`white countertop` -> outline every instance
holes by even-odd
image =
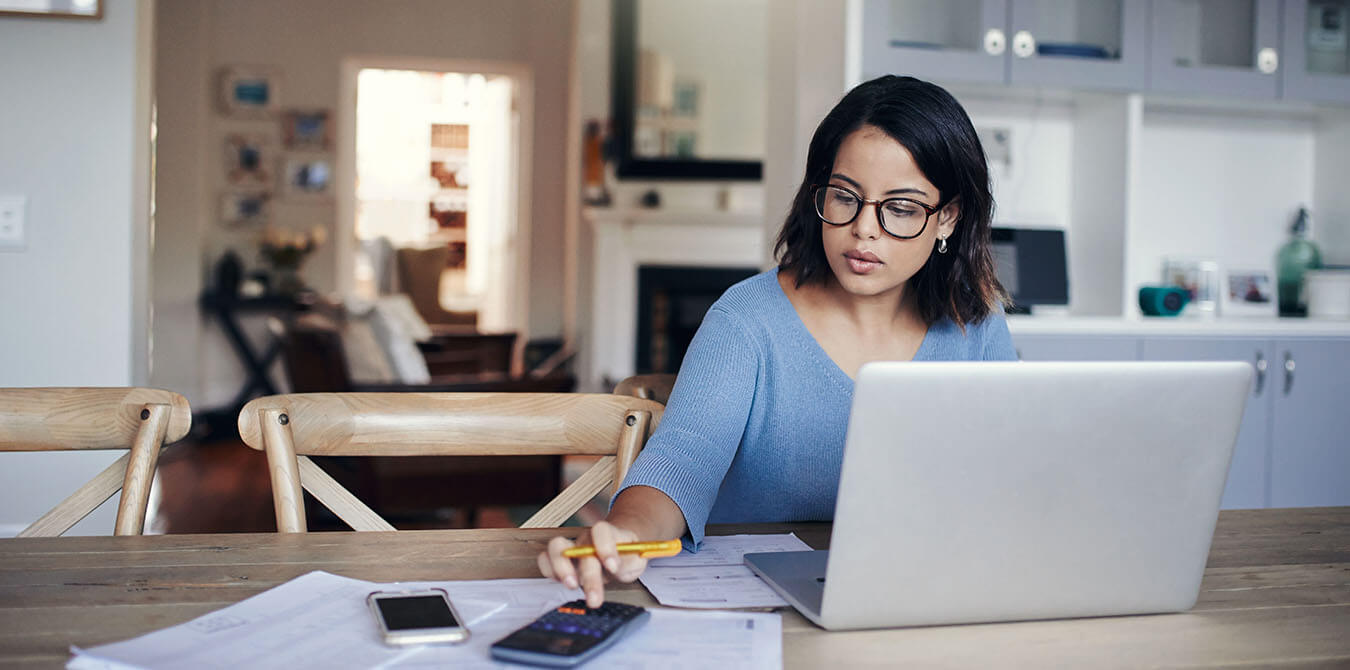
[[[1211,318],[1189,317],[1103,317],[1039,316],[1012,315],[1007,318],[1012,334],[1063,335],[1167,335],[1295,337],[1302,336],[1350,336],[1350,320],[1342,319],[1279,318],[1269,317],[1223,317]]]

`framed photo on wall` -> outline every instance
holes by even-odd
[[[232,227],[238,227],[260,225],[266,223],[270,214],[270,194],[265,191],[239,191],[223,193],[220,199],[220,220],[226,225]]]
[[[278,110],[280,103],[281,78],[279,72],[273,68],[255,66],[237,66],[224,68],[219,75],[219,101],[222,112],[229,116],[249,118],[263,117],[272,115]]]
[[[234,185],[246,185],[267,186],[271,184],[274,175],[273,168],[275,161],[272,150],[265,137],[259,135],[239,134],[230,134],[225,138],[224,155],[227,182]]]
[[[307,110],[291,109],[283,113],[283,141],[286,149],[321,150],[329,150],[331,143],[332,129],[331,114],[326,110]]]
[[[325,199],[332,195],[332,157],[324,153],[296,153],[285,155],[281,177],[281,194],[286,199]]]

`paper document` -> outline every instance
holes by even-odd
[[[654,559],[640,578],[641,582],[661,604],[676,607],[714,609],[777,607],[788,606],[787,602],[748,568],[743,563],[743,554],[789,551],[811,551],[810,547],[793,534],[706,536],[699,553],[682,552],[674,557]]]
[[[84,650],[78,649],[66,667],[78,670],[145,668],[384,668],[407,667],[509,668],[490,659],[488,648],[494,642],[560,604],[581,597],[581,592],[546,579],[521,579],[378,584],[316,571],[192,621],[133,639]],[[590,663],[586,667],[686,667],[690,652],[702,659],[717,659],[716,665],[761,668],[781,668],[781,623],[777,614],[702,613],[654,611],[648,624]],[[379,590],[412,590],[431,587],[445,588],[470,630],[470,640],[464,644],[391,647],[383,644],[365,600],[367,593]]]

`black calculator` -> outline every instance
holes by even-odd
[[[593,658],[628,633],[641,627],[650,617],[649,611],[641,607],[606,601],[600,608],[588,608],[583,600],[574,600],[544,614],[528,625],[491,645],[491,656],[497,660],[543,666],[566,667],[579,665]]]

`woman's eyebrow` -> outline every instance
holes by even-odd
[[[923,196],[928,196],[927,192],[921,189],[913,188],[901,188],[887,191],[884,195],[907,195],[911,194]],[[840,180],[846,182],[859,191],[863,190],[861,184],[849,177],[840,173],[833,173],[830,178]]]

